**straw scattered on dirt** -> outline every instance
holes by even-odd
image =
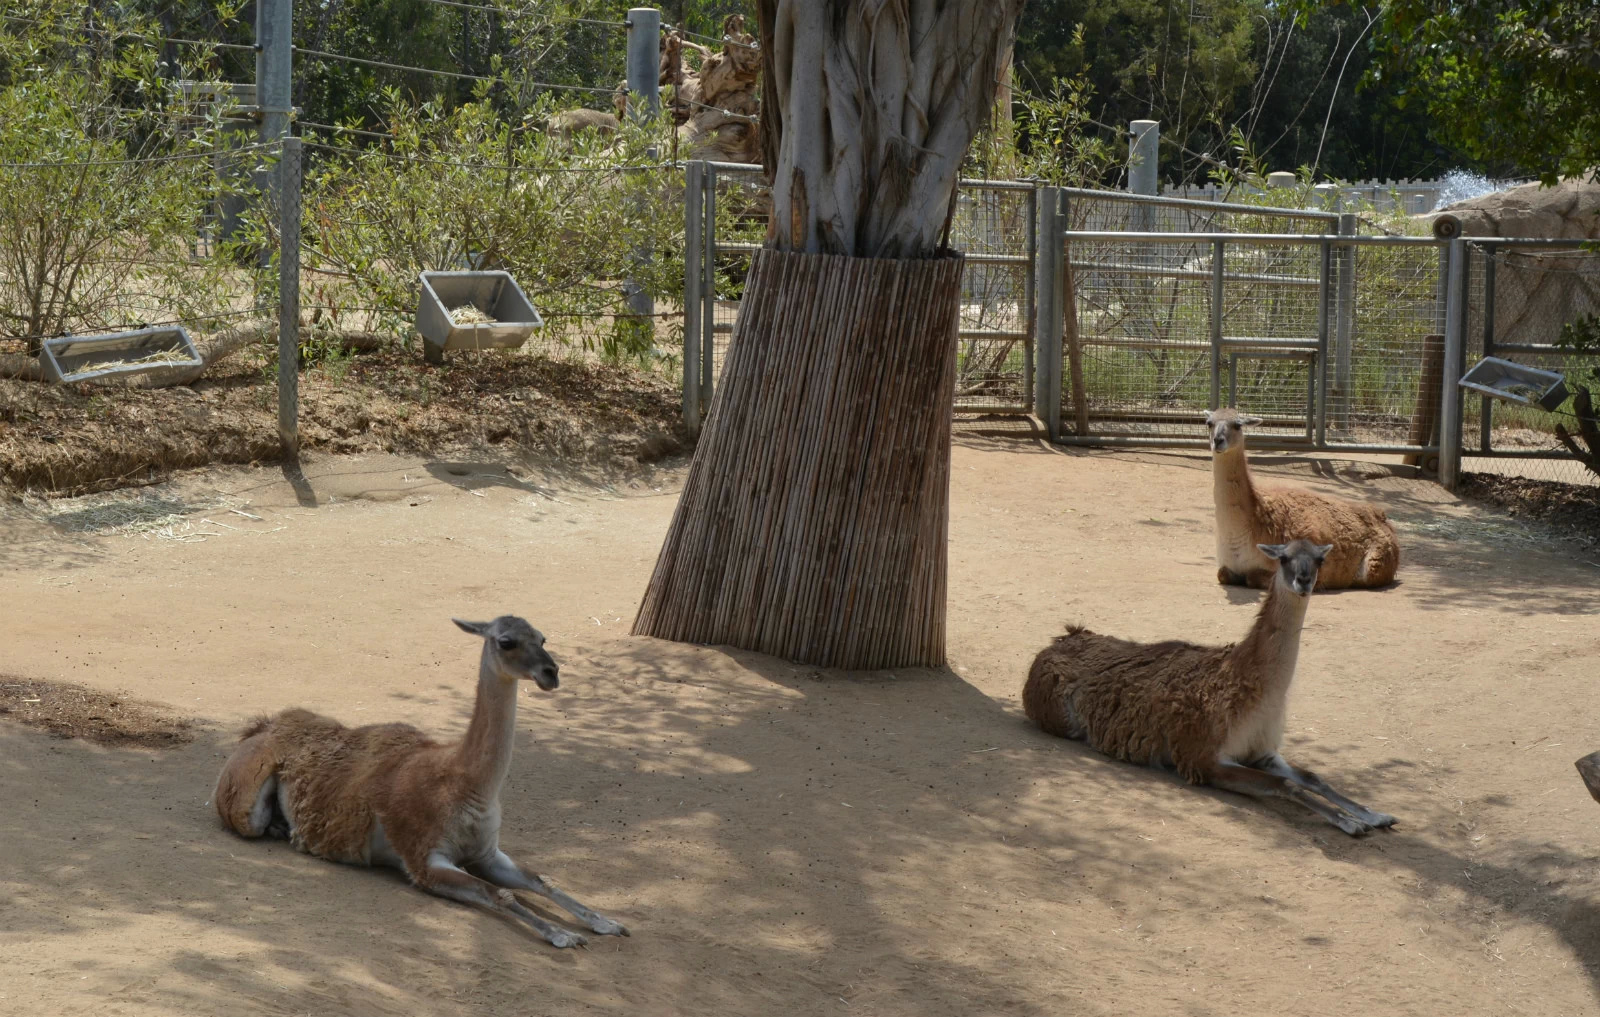
[[[1548,529],[1556,536],[1589,548],[1600,545],[1600,487],[1570,484],[1507,475],[1468,473],[1462,476],[1458,486],[1458,495],[1500,509],[1525,529],[1530,522]]]
[[[71,683],[25,679],[0,675],[0,718],[45,730],[58,737],[84,739],[106,745],[135,745],[149,747],[171,747],[189,742],[193,736],[190,722],[151,705],[138,702],[116,693],[109,693]]]

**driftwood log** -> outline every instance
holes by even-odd
[[[1439,426],[1440,402],[1444,360],[1445,336],[1438,334],[1423,336],[1423,352],[1416,406],[1412,419],[1408,440],[1412,445],[1427,445],[1437,438]],[[1423,465],[1424,457],[1419,454],[1407,454],[1403,460],[1407,465]]]
[[[667,33],[662,39],[660,85],[672,88],[670,105],[678,125],[679,157],[743,163],[760,163],[762,147],[759,116],[760,51],[755,38],[746,31],[743,15],[731,15],[723,25],[723,47],[719,52],[683,39],[678,32]],[[686,52],[699,55],[699,67],[690,70],[683,59]]]
[[[1600,428],[1597,428],[1591,390],[1585,387],[1576,387],[1573,397],[1573,413],[1576,418],[1577,435],[1571,434],[1562,422],[1555,425],[1555,432],[1558,438],[1574,456],[1596,474],[1600,474]],[[1577,441],[1580,436],[1586,448],[1580,448]]]

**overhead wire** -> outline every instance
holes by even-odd
[[[54,162],[0,162],[0,169],[43,169],[163,163],[199,159],[212,159],[218,154],[216,150],[163,156],[141,157],[113,160],[70,161]],[[229,154],[241,154],[253,151],[276,148],[273,143],[259,143],[227,150]]]
[[[84,26],[67,26],[72,31],[114,38],[122,38],[137,39],[149,42],[167,42],[183,45],[189,45],[256,52],[260,50],[258,45],[230,43],[211,40],[194,40],[174,37],[152,36],[125,30],[115,31]],[[44,26],[50,23],[41,20],[12,15],[4,15],[6,21]]]
[[[316,58],[347,62],[410,73],[416,73],[483,82],[497,82],[507,79],[408,65],[402,65],[356,57],[343,54],[295,46],[294,53]],[[615,89],[601,88],[534,81],[518,81],[517,84],[539,88],[611,95]]]

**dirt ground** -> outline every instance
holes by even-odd
[[[663,374],[584,358],[451,353],[443,366],[425,365],[417,351],[387,350],[333,358],[300,373],[298,427],[301,448],[309,452],[429,454],[485,449],[612,470],[679,452],[687,436],[681,423],[681,391]],[[261,348],[252,348],[221,362],[194,385],[147,390],[90,383],[53,385],[0,377],[0,478],[10,487],[45,493],[73,494],[164,481],[174,470],[215,465],[273,462],[280,458],[276,380]]]
[[[831,674],[745,653],[632,638],[627,630],[672,511],[682,468],[649,470],[624,483],[380,455],[312,460],[301,484],[269,468],[215,470],[135,493],[143,507],[27,503],[0,515],[6,682],[66,680],[187,715],[193,740],[167,748],[105,746],[0,720],[0,1014],[900,1014],[1591,1014],[1600,1012],[1600,816],[1571,763],[1600,744],[1595,702],[1600,567],[1530,528],[1370,462],[1260,457],[1262,472],[1382,502],[1397,521],[1406,553],[1397,587],[1317,595],[1308,615],[1286,751],[1358,799],[1401,817],[1395,831],[1355,841],[1307,816],[1110,761],[1025,725],[1016,697],[1032,655],[1069,621],[1133,637],[1228,641],[1249,626],[1257,594],[1214,584],[1208,460],[1189,454],[1074,453],[1025,442],[962,436],[953,461],[949,670]],[[402,719],[450,735],[465,728],[479,647],[448,619],[520,612],[546,631],[564,670],[559,691],[524,694],[501,843],[634,932],[559,953],[519,929],[409,888],[393,874],[342,867],[223,832],[207,801],[235,728],[250,715],[298,703],[355,722]]]

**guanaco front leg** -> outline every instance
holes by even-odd
[[[1311,792],[1319,795],[1374,828],[1392,827],[1397,820],[1394,816],[1375,811],[1340,794],[1315,773],[1290,764],[1279,755],[1275,754],[1251,764],[1256,768],[1289,781]]]
[[[423,889],[433,894],[478,907],[503,917],[514,916],[531,926],[539,935],[553,946],[560,948],[584,945],[587,941],[582,935],[545,921],[517,901],[513,894],[458,868],[439,855],[429,857],[429,867],[416,882]]]
[[[1321,816],[1347,834],[1357,836],[1371,832],[1373,826],[1357,817],[1314,797],[1301,787],[1288,779],[1257,769],[1230,761],[1224,761],[1217,764],[1207,775],[1206,782],[1213,786],[1258,798],[1284,798],[1296,802]]]
[[[597,934],[629,936],[629,932],[621,923],[599,914],[551,884],[547,877],[528,872],[505,853],[497,850],[488,860],[468,866],[484,879],[500,887],[528,891],[547,898],[571,913]]]
[[[1270,587],[1275,573],[1274,569],[1262,568],[1252,569],[1245,573],[1241,573],[1222,566],[1217,570],[1217,578],[1220,585],[1244,586],[1256,589],[1266,589]]]

